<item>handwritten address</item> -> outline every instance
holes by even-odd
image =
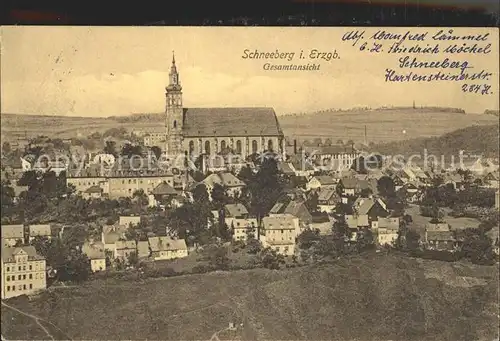
[[[380,30],[373,34],[368,34],[363,30],[353,30],[343,35],[342,41],[351,45],[368,54],[388,54],[400,56],[394,68],[385,68],[384,77],[386,82],[434,82],[439,81],[460,83],[463,92],[484,95],[494,94],[491,88],[492,72],[483,68],[475,68],[466,56],[475,55],[489,55],[492,51],[490,32],[464,35],[455,34],[453,29],[436,29],[435,32],[421,32],[417,33],[409,31],[402,33],[394,33],[388,30]]]

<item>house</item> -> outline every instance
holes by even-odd
[[[301,233],[301,229],[299,225],[299,219],[289,214],[281,214],[273,216],[265,217],[262,219],[263,233],[260,237],[260,239],[264,247],[268,247],[280,254],[290,256],[294,254],[295,250],[296,237]]]
[[[340,182],[343,193],[343,195],[348,196],[355,196],[360,194],[364,191],[368,191],[373,194],[377,194],[377,180],[373,179],[366,180],[362,180],[354,178],[342,178]]]
[[[314,167],[314,162],[308,159],[302,155],[291,156],[288,161],[288,165],[293,172],[295,176],[300,177],[304,177],[308,178],[314,174],[316,170]]]
[[[52,235],[51,230],[51,226],[48,224],[32,224],[34,225],[29,225],[29,240],[30,242],[37,236],[46,238],[51,239]]]
[[[278,171],[282,173],[284,175],[288,177],[291,177],[295,175],[295,173],[293,169],[291,167],[289,163],[282,161],[278,163]]]
[[[233,240],[246,242],[249,233],[253,234],[254,238],[258,239],[258,223],[256,218],[226,218],[226,223],[228,227],[232,230]]]
[[[92,272],[105,271],[106,269],[106,258],[104,246],[103,242],[85,242],[82,247],[82,251],[88,258],[90,262],[90,265]]]
[[[224,172],[222,173],[216,173],[208,175],[202,182],[205,185],[210,196],[214,186],[217,184],[221,185],[226,190],[228,195],[233,197],[240,193],[246,184],[231,173]]]
[[[117,259],[121,259],[121,260],[126,262],[132,253],[138,254],[137,253],[137,244],[135,240],[119,240],[115,242],[115,254],[114,258]]]
[[[151,191],[151,195],[153,195],[155,201],[160,204],[166,205],[170,204],[171,200],[178,195],[179,195],[179,192],[172,186],[165,182],[161,183],[157,186]]]
[[[101,241],[104,245],[104,249],[112,254],[112,257],[115,258],[116,252],[116,242],[120,240],[125,240],[125,234],[129,226],[115,225],[105,225],[101,234]]]
[[[102,188],[98,185],[93,185],[87,189],[82,193],[82,197],[85,199],[97,199],[102,197],[103,195],[103,188]]]
[[[38,254],[33,246],[22,246],[18,247],[2,247],[1,252],[1,299],[9,298],[21,295],[30,295],[46,288],[46,263],[45,258]]]
[[[338,201],[338,197],[335,189],[325,188],[321,188],[317,194],[318,196],[318,208],[320,212],[332,213],[335,208]]]
[[[249,213],[247,209],[243,204],[239,203],[235,204],[227,204],[224,206],[224,210],[225,218],[234,218],[245,219],[249,217]]]
[[[322,175],[324,176],[313,176],[309,181],[306,186],[306,190],[314,190],[322,188],[329,189],[335,189],[338,181],[334,178],[330,176]]]
[[[15,183],[11,184],[10,187],[12,187],[14,191],[14,202],[17,203],[20,197],[21,193],[26,192],[29,190],[28,186],[22,186],[18,185]]]
[[[166,260],[186,257],[188,256],[188,252],[186,243],[184,239],[173,239],[169,237],[165,237],[151,237],[148,239],[152,257],[155,261],[158,260]]]
[[[377,199],[369,198],[357,198],[353,205],[353,209],[356,214],[360,216],[367,215],[370,222],[370,226],[372,221],[376,220],[380,217],[386,217],[390,214],[385,203],[382,199],[378,198]]]
[[[446,174],[444,178],[444,183],[443,185],[451,184],[456,191],[461,190],[464,188],[463,185],[464,182],[462,176],[459,176],[461,175],[454,173],[456,174],[451,173],[453,174]]]
[[[498,171],[494,171],[496,172],[489,172],[484,176],[482,180],[485,187],[494,188],[498,189],[499,187],[500,179]]]
[[[300,200],[294,200],[288,196],[278,201],[271,209],[269,213],[270,217],[278,215],[288,214],[298,218],[300,223],[302,227],[307,227],[312,221],[312,216],[307,207],[304,201]]]
[[[18,243],[25,243],[24,225],[20,224],[15,225],[1,225],[1,232],[2,246],[14,246]]]
[[[452,231],[451,232],[449,224],[445,223],[428,223],[425,228],[424,241],[425,245],[428,249],[444,251],[451,251],[455,249],[456,241]]]
[[[351,241],[355,241],[356,239],[356,233],[361,230],[365,228],[369,228],[370,227],[370,223],[367,215],[349,215],[345,214],[345,220],[348,226],[351,233]]]
[[[343,145],[321,145],[317,146],[302,146],[300,150],[301,152],[305,152],[321,169],[338,172],[347,169],[351,168],[354,162],[354,161],[362,154],[351,146]]]
[[[141,217],[132,215],[133,216],[120,216],[119,219],[118,225],[122,226],[126,226],[129,227],[130,225],[135,226],[139,225],[139,224],[141,221]]]
[[[319,230],[321,235],[327,235],[331,234],[332,230],[332,226],[333,222],[330,219],[328,214],[324,212],[317,212],[312,214],[312,220],[310,224],[309,223],[309,228],[313,230]]]
[[[378,244],[382,246],[387,245],[392,246],[397,239],[398,238],[398,234],[400,222],[400,218],[396,217],[387,217],[389,218],[379,217],[377,221],[372,221],[372,229],[377,232],[377,240]]]

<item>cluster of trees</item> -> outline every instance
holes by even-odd
[[[50,240],[45,237],[35,237],[31,243],[35,248],[39,254],[45,257],[47,266],[52,268],[55,272],[57,279],[61,281],[82,282],[88,279],[91,273],[90,262],[86,255],[81,250],[81,246],[85,237],[85,230],[76,226],[64,231],[62,235],[62,239],[54,238]]]
[[[435,205],[442,207],[454,208],[458,206],[473,206],[489,208],[493,207],[495,202],[495,189],[481,188],[477,186],[467,185],[461,190],[457,191],[452,184],[442,184],[442,180],[438,180],[431,186],[426,188],[423,197],[421,201],[421,205],[426,206],[431,206]]]

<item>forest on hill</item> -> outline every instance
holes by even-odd
[[[499,136],[500,132],[498,123],[491,125],[476,125],[456,130],[438,137],[420,138],[394,142],[378,144],[371,147],[369,151],[378,152],[384,155],[405,155],[422,154],[426,149],[428,154],[441,155],[458,155],[462,149],[465,153],[478,155],[480,154],[484,157],[498,158],[499,152]]]

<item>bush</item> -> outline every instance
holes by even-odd
[[[463,258],[464,254],[461,252],[454,252],[434,250],[415,250],[410,252],[410,256],[418,258],[434,260],[450,262],[455,262]]]
[[[198,265],[194,267],[193,267],[191,271],[192,274],[195,274],[206,273],[212,270],[209,266],[203,265]]]

